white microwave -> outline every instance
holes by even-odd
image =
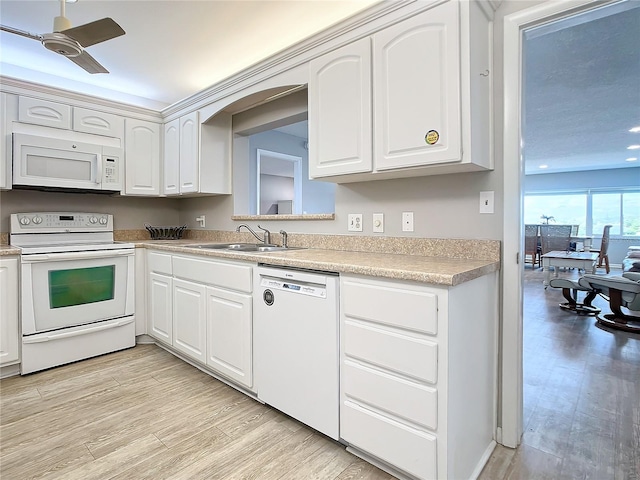
[[[13,133],[13,185],[45,189],[49,188],[69,190],[88,190],[108,192],[122,192],[122,183],[123,153],[121,148],[106,145],[80,142],[70,139],[58,138],[20,133]]]

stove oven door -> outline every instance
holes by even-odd
[[[22,296],[21,307],[23,330],[23,336],[122,317],[134,314],[134,249],[22,255]]]

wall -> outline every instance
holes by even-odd
[[[294,200],[294,179],[290,177],[262,174],[261,176],[261,197],[260,214],[278,214],[278,200]]]
[[[66,211],[108,213],[114,215],[114,229],[118,230],[139,229],[144,229],[145,222],[155,226],[179,226],[179,200],[160,198],[128,197],[124,196],[116,197],[94,194],[59,193],[22,190],[0,191],[0,232],[9,232],[9,218],[11,213],[43,211]]]
[[[309,180],[308,157],[308,151],[304,146],[304,139],[276,131],[267,131],[250,136],[249,145],[250,150],[249,163],[249,183],[251,190],[249,196],[251,204],[255,206],[255,188],[251,188],[256,181],[257,148],[300,157],[302,157],[302,199],[303,211],[310,214],[317,213],[334,213],[335,184]],[[236,212],[240,214],[244,212]]]
[[[634,168],[613,169],[589,171],[542,174],[529,175],[525,176],[524,189],[525,192],[541,192],[557,190],[585,189],[589,188],[594,189],[616,187],[633,187],[637,188],[640,184],[640,167],[632,167]]]

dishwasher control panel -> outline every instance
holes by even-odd
[[[283,280],[265,277],[262,277],[261,282],[261,287],[268,288],[268,289],[286,291],[306,295],[322,298],[326,298],[326,287],[323,285],[308,284],[300,282],[291,282]],[[267,290],[263,296],[266,303],[269,305],[273,303],[273,293],[271,293],[268,300],[266,293],[270,290]]]

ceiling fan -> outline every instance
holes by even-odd
[[[71,23],[65,16],[65,0],[60,0],[60,16],[54,17],[53,33],[35,34],[0,24],[0,30],[19,35],[39,41],[48,49],[66,57],[91,74],[100,73],[109,73],[107,69],[103,66],[87,52],[85,48],[125,34],[124,30],[111,18],[106,18],[75,27],[71,27]]]

